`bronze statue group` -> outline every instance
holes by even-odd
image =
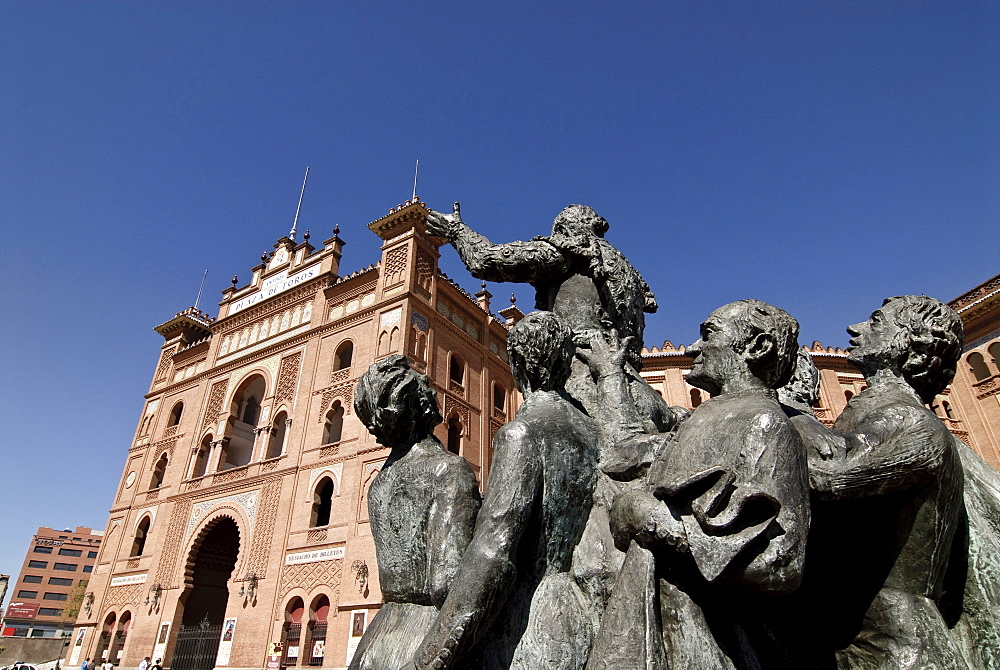
[[[818,372],[798,345],[798,322],[783,310],[753,299],[721,306],[702,323],[700,339],[686,350],[694,360],[686,381],[713,396],[691,412],[667,405],[638,375],[645,313],[657,309],[652,292],[623,255],[603,238],[608,223],[587,206],[571,205],[556,218],[551,236],[495,245],[463,224],[456,204],[453,214],[430,213],[427,232],[451,242],[474,276],[487,280],[530,282],[536,289],[536,309],[509,330],[510,366],[524,399],[514,419],[496,433],[490,478],[482,499],[469,463],[443,449],[432,432],[442,419],[432,390],[402,355],[374,363],[357,384],[354,403],[359,417],[390,453],[368,495],[384,603],[357,648],[350,670],[444,669],[531,670],[898,669],[1000,668],[1000,476],[953,436],[927,405],[951,381],[963,345],[962,323],[954,311],[931,297],[905,296],[888,299],[867,321],[850,327],[849,359],[865,377],[868,388],[854,397],[831,429],[817,420],[811,409],[818,391]]]

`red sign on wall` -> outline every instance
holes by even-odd
[[[35,619],[38,613],[39,607],[39,603],[25,602],[20,602],[14,601],[9,604],[6,614],[7,618]]]

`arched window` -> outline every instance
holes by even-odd
[[[233,398],[234,412],[239,420],[250,426],[256,426],[260,416],[260,407],[266,392],[266,384],[264,378],[259,375],[254,375],[242,384]]]
[[[278,413],[271,427],[267,449],[265,455],[265,459],[275,458],[281,455],[284,451],[284,447],[288,422],[286,413],[283,411]]]
[[[465,366],[462,360],[457,355],[453,354],[450,356],[449,373],[449,379],[460,386],[464,386],[464,380]]]
[[[692,389],[690,392],[690,396],[692,408],[698,407],[702,402],[702,397],[701,393],[699,389]]]
[[[114,612],[110,612],[107,616],[103,624],[96,651],[96,658],[107,659],[113,633],[116,621],[116,616]]]
[[[844,390],[845,400],[849,402],[852,398],[853,398],[854,394],[853,392],[849,390]]]
[[[393,327],[390,332],[389,339],[389,352],[397,351],[399,347],[400,342],[399,327]]]
[[[121,658],[130,628],[131,622],[131,613],[127,611],[122,614],[110,648],[108,658],[117,665],[121,663]]]
[[[195,460],[193,465],[191,477],[194,478],[200,477],[205,475],[207,470],[212,440],[212,435],[208,434],[203,440],[195,456]]]
[[[448,421],[448,432],[447,447],[448,451],[460,455],[461,451],[463,426],[458,416],[452,415]]]
[[[260,402],[255,396],[249,396],[243,404],[240,419],[243,422],[250,425],[256,425],[259,417]]]
[[[147,516],[142,519],[137,528],[131,550],[130,557],[137,557],[142,555],[144,550],[145,544],[151,521],[149,516]]]
[[[253,459],[257,424],[260,420],[261,405],[266,393],[266,384],[263,376],[255,373],[242,382],[234,395],[230,409],[236,420],[227,432],[222,453],[218,462],[218,471],[246,465]]]
[[[310,609],[309,640],[307,657],[309,666],[323,666],[326,644],[327,630],[327,620],[329,615],[330,603],[329,598],[325,595],[320,595],[314,601]]]
[[[419,332],[417,336],[417,341],[415,354],[418,359],[425,361],[426,357],[427,337],[425,333]]]
[[[987,349],[993,360],[994,367],[1000,369],[1000,341],[991,343]]]
[[[506,389],[499,384],[494,384],[493,389],[493,405],[495,409],[501,412],[505,411],[506,405]]]
[[[340,400],[335,400],[332,405],[330,410],[326,413],[323,436],[323,444],[328,444],[338,442],[342,439],[342,433],[345,410]]]
[[[301,598],[295,597],[286,605],[282,642],[284,642],[284,665],[291,668],[297,664],[300,653],[301,630],[304,611],[304,604]]]
[[[353,351],[353,343],[348,340],[340,344],[336,352],[334,359],[334,371],[350,368],[352,363]]]
[[[170,418],[168,423],[168,427],[176,426],[179,425],[182,416],[183,410],[183,402],[178,402],[173,407],[170,414]]]
[[[993,375],[986,363],[984,356],[978,352],[974,352],[967,357],[967,361],[971,368],[971,370],[977,381],[982,381],[987,379]]]
[[[332,506],[332,499],[334,491],[334,483],[330,477],[322,477],[314,490],[314,500],[312,508],[311,523],[311,527],[320,527],[329,525]]]
[[[168,463],[168,457],[166,453],[163,453],[157,461],[154,467],[152,476],[149,487],[151,489],[157,489],[162,485],[165,473]]]

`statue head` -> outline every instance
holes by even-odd
[[[354,408],[359,418],[380,443],[388,447],[409,446],[429,436],[436,425],[442,422],[442,417],[438,409],[435,392],[429,387],[425,376],[412,370],[405,356],[393,355],[373,363],[358,381],[354,395]]]
[[[609,227],[608,222],[591,208],[583,205],[570,205],[562,210],[554,220],[552,234],[569,236],[592,235],[603,238]]]
[[[570,330],[562,320],[552,312],[536,310],[522,319],[508,333],[508,349],[512,373],[522,392],[559,389],[564,384],[569,375],[574,349]]]
[[[783,310],[758,300],[741,300],[716,309],[701,326],[701,338],[687,348],[687,353],[695,358],[686,379],[690,384],[708,391],[714,395],[748,385],[777,389],[785,384],[791,376],[797,350],[798,322]]]
[[[925,403],[929,402],[948,385],[954,376],[964,340],[964,329],[960,318],[956,312],[938,300],[930,297],[913,295],[887,298],[881,308],[872,313],[868,321],[850,326],[847,330],[851,337],[847,359],[867,377],[881,370],[888,369],[905,380]]]
[[[820,379],[820,373],[807,350],[799,348],[791,377],[787,383],[778,389],[779,400],[785,404],[811,406],[819,399]]]

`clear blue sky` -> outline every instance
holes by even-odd
[[[0,218],[7,250],[0,262],[1,489],[0,572],[17,573],[30,535],[38,525],[103,527],[162,341],[152,328],[194,301],[203,269],[210,269],[203,304],[211,309],[234,273],[245,281],[261,253],[290,228],[305,166],[312,168],[300,224],[321,241],[339,223],[347,243],[342,267],[348,272],[378,259],[378,240],[364,227],[411,194],[414,158],[421,161],[419,195],[439,210],[460,199],[466,221],[498,242],[548,233],[554,215],[568,203],[590,204],[612,223],[608,238],[627,254],[655,291],[662,309],[647,323],[646,344],[690,343],[702,318],[722,303],[753,296],[784,307],[802,322],[802,342],[846,346],[845,325],[864,318],[885,296],[921,292],[948,300],[999,272],[1000,144],[1000,4],[993,2],[505,2],[7,2],[0,3]],[[443,268],[468,288],[477,288],[447,248]],[[493,284],[501,308],[511,288]],[[519,305],[531,307],[530,292],[519,289]]]

